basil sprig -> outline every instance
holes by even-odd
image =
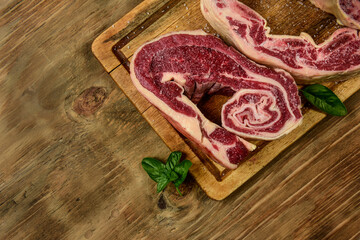
[[[173,182],[179,194],[182,195],[179,189],[180,184],[184,181],[187,175],[188,171],[192,164],[189,160],[185,160],[181,162],[180,161],[182,154],[181,152],[175,151],[170,154],[166,163],[165,164],[158,160],[153,158],[144,158],[142,161],[142,165],[145,171],[147,172],[151,179],[158,183],[157,188],[157,192],[161,192],[171,182]]]
[[[318,84],[314,84],[306,87],[300,90],[308,101],[315,106],[321,110],[329,114],[337,116],[343,116],[347,114],[347,110],[346,108],[339,98],[328,88],[322,85]]]

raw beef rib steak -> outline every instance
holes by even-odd
[[[302,117],[300,109],[300,100],[295,82],[291,75],[282,70],[276,70],[256,64],[232,48],[223,43],[220,39],[200,31],[182,32],[162,36],[144,45],[137,50],[132,58],[130,67],[132,80],[135,86],[153,105],[157,107],[173,126],[185,136],[197,144],[211,158],[225,167],[233,169],[247,156],[249,152],[255,149],[254,145],[242,139],[237,135],[259,139],[275,139],[289,132],[300,124]],[[218,93],[234,94],[222,109],[222,120],[223,128],[208,120],[200,111],[196,105],[205,94],[213,94]]]
[[[313,4],[323,10],[336,16],[337,19],[344,25],[353,28],[360,29],[360,1],[358,0],[310,0]]]
[[[354,74],[360,71],[360,37],[357,30],[349,28],[343,28],[335,31],[329,39],[320,45],[316,45],[312,38],[308,34],[303,33],[299,36],[275,35],[270,35],[270,30],[265,19],[256,12],[244,4],[235,0],[201,0],[201,9],[204,16],[214,29],[239,50],[247,56],[257,62],[271,66],[284,69],[293,75],[298,83],[307,84],[320,81],[332,79],[339,74]]]

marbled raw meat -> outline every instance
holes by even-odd
[[[174,33],[163,36],[143,45],[135,52],[130,64],[131,78],[135,86],[141,94],[157,107],[173,126],[185,136],[197,144],[211,158],[225,167],[234,169],[256,146],[238,136],[260,139],[272,140],[280,137],[297,127],[303,118],[300,109],[300,100],[297,87],[291,75],[282,70],[269,68],[258,64],[250,60],[233,48],[226,45],[218,38],[200,31]],[[196,105],[205,94],[213,94],[215,93],[233,95],[222,109],[222,127],[208,120],[200,111]]]
[[[314,5],[323,10],[336,16],[340,23],[346,26],[353,28],[360,29],[360,1],[358,0],[310,0]]]
[[[360,70],[360,36],[357,30],[349,28],[344,28],[336,30],[329,39],[320,45],[315,44],[312,38],[307,34],[303,33],[299,36],[277,35],[272,35],[265,19],[255,11],[244,4],[235,0],[201,0],[201,9],[204,16],[214,29],[223,37],[240,51],[250,58],[259,63],[283,69],[292,74],[297,82],[303,84],[308,84],[325,80],[336,79],[337,75],[344,74],[357,74]]]

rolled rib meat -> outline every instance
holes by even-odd
[[[238,136],[260,139],[272,140],[280,137],[297,127],[303,118],[300,109],[300,100],[296,84],[291,75],[282,70],[269,68],[258,64],[250,60],[234,49],[223,43],[221,39],[200,30],[196,31],[172,33],[162,36],[142,46],[135,52],[130,64],[131,78],[133,83],[140,93],[156,107],[160,110],[167,120],[181,133],[195,143],[208,155],[217,162],[227,168],[234,169],[256,146]],[[233,95],[230,99],[222,108],[222,127],[208,120],[201,112],[196,105],[205,94],[214,94],[217,93],[224,93]]]

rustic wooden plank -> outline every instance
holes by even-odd
[[[51,1],[11,0],[0,3],[0,87],[0,239],[217,239],[236,239],[244,235],[249,239],[263,239],[269,237],[276,239],[359,239],[360,199],[359,150],[360,95],[359,91],[345,102],[350,114],[343,118],[328,116],[223,201],[210,200],[190,176],[181,187],[184,196],[180,198],[172,184],[162,193],[156,195],[156,185],[141,168],[140,162],[143,157],[155,157],[164,161],[171,152],[124,94],[120,90],[91,53],[91,42],[102,32],[141,1],[137,0],[81,1],[57,0]]]

